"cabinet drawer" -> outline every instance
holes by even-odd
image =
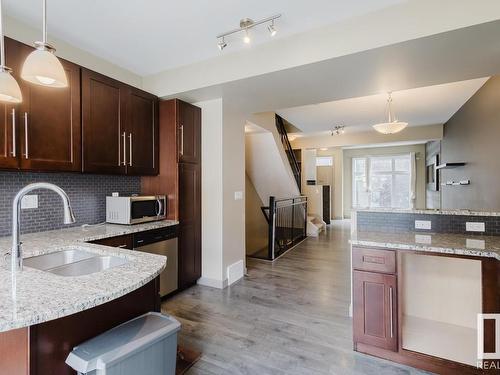
[[[91,243],[107,246],[113,247],[117,247],[127,249],[133,249],[133,236],[131,235],[121,235],[123,236],[119,236],[93,241]]]
[[[361,248],[352,248],[352,269],[385,273],[396,273],[396,266],[395,251],[388,250]]]

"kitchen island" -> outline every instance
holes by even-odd
[[[113,256],[121,259],[123,264],[97,272],[80,276],[62,276],[45,271],[26,267],[21,272],[17,272],[15,290],[13,291],[9,261],[10,241],[8,237],[0,239],[0,354],[0,374],[71,374],[75,373],[63,362],[74,346],[125,321],[149,311],[159,311],[158,276],[166,265],[167,257],[90,243],[95,241],[152,230],[178,224],[174,221],[161,221],[131,226],[105,225],[84,228],[80,227],[22,235],[24,258],[69,250],[82,251],[100,256]]]
[[[500,236],[473,235],[464,233],[445,233],[390,231],[359,231],[352,232],[352,305],[354,350],[438,373],[481,373],[477,365],[488,366],[488,362],[477,361],[477,313],[500,313]],[[484,321],[484,352],[494,352],[495,337],[493,321]]]

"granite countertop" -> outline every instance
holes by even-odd
[[[0,238],[0,332],[29,326],[70,315],[105,303],[127,294],[153,280],[166,266],[166,257],[141,252],[86,243],[90,241],[155,229],[177,224],[177,222],[168,220],[129,226],[107,224],[83,228],[79,227],[21,235],[24,258],[41,254],[70,249],[76,249],[99,254],[110,255],[126,258],[128,263],[93,274],[74,277],[65,277],[26,267],[22,271],[17,273],[15,299],[12,296],[12,289],[9,252],[11,245],[11,237]]]
[[[389,213],[412,214],[418,214],[441,215],[446,215],[469,216],[500,216],[500,212],[488,211],[473,211],[464,209],[448,210],[426,209],[395,209],[391,208],[389,209],[381,208],[367,209],[357,208],[353,208],[351,212],[359,212],[382,213]]]
[[[359,231],[352,233],[350,243],[356,246],[378,247],[394,249],[422,251],[425,252],[472,256],[494,258],[500,261],[500,236],[469,236],[462,234],[428,233],[418,233],[412,232],[394,233]]]

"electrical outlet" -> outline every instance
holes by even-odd
[[[469,248],[479,249],[484,250],[485,248],[485,242],[484,240],[472,239],[466,239],[466,247]]]
[[[431,228],[431,221],[419,220],[415,220],[415,229],[419,229],[430,230]]]
[[[485,232],[485,223],[483,222],[466,222],[466,231],[475,232]]]
[[[22,198],[21,203],[21,209],[34,209],[38,208],[38,195],[26,195]]]
[[[237,200],[242,200],[243,198],[243,192],[241,191],[238,191],[234,192],[234,199]]]
[[[415,241],[416,243],[425,244],[431,244],[432,242],[432,237],[429,235],[422,235],[419,234],[415,235]]]

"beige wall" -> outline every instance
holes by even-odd
[[[426,200],[425,164],[425,144],[418,144],[420,145],[415,145],[388,147],[349,149],[344,150],[343,155],[343,205],[344,217],[349,218],[352,206],[352,157],[359,157],[377,155],[394,155],[413,152],[417,153],[416,170],[416,208],[425,208]]]
[[[245,175],[245,224],[246,246],[246,254],[249,255],[267,247],[268,243],[268,226],[260,207],[265,206],[260,199],[252,183],[247,175]]]

